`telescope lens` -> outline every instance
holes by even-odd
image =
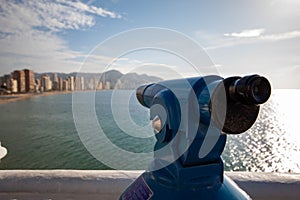
[[[271,92],[271,87],[269,82],[266,78],[256,75],[252,75],[250,76],[246,76],[236,80],[233,83],[229,88],[229,93],[232,98],[237,101],[240,101],[247,104],[261,104],[266,102],[270,96]]]
[[[251,95],[253,99],[256,104],[260,104],[265,103],[268,99],[270,95],[271,91],[271,87],[270,84],[266,78],[262,77],[256,77],[253,81],[251,85],[251,89],[252,95]]]

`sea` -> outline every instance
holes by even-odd
[[[104,160],[94,155],[92,150],[87,147],[87,141],[82,138],[82,132],[79,133],[73,111],[74,107],[72,94],[59,94],[48,96],[38,96],[28,99],[8,103],[0,104],[0,137],[1,145],[8,149],[8,154],[0,161],[0,169],[79,169],[84,170],[115,169],[117,165],[119,169],[145,169],[146,164],[152,161],[150,156],[133,156],[143,153],[151,152],[155,143],[155,138],[150,125],[149,110],[140,105],[134,96],[134,91],[122,90],[118,92],[109,91],[85,92],[88,96],[93,98],[94,112],[103,133],[108,140],[94,140],[94,146],[99,155],[105,155]],[[222,157],[226,171],[280,172],[300,173],[300,134],[298,130],[300,107],[300,90],[274,90],[268,102],[261,107],[257,121],[247,132],[237,135],[228,135],[226,145]],[[86,118],[92,115],[86,113],[85,106],[78,110],[82,113],[83,119],[90,123]],[[122,156],[122,150],[133,153],[131,159]],[[87,128],[86,132],[92,132],[96,130]],[[93,134],[90,134],[90,141],[93,141]],[[110,148],[107,141],[114,146],[114,148]],[[139,135],[130,135],[138,131]],[[129,112],[124,114],[121,112]]]

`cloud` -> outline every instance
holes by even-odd
[[[291,39],[300,37],[300,31],[298,30],[288,32],[273,34],[263,34],[265,31],[265,29],[250,29],[248,30],[244,30],[238,33],[226,33],[223,35],[227,37],[240,38],[246,38],[244,39],[251,38],[255,38],[259,40],[269,40],[274,41]]]
[[[238,33],[225,33],[224,36],[231,37],[229,36],[234,37],[242,38],[257,37],[261,35],[261,34],[265,32],[265,29],[251,29],[247,30],[244,30]]]
[[[22,68],[30,66],[36,66],[35,69],[46,70],[57,68],[65,71],[77,69],[80,65],[79,60],[83,60],[84,56],[81,52],[74,51],[69,48],[67,42],[62,39],[58,33],[67,30],[78,30],[88,28],[94,26],[96,22],[96,17],[115,18],[120,18],[122,17],[118,14],[108,10],[78,1],[70,0],[34,0],[30,1],[10,0],[3,0],[0,5],[0,61],[1,71],[9,72],[13,68]]]
[[[299,30],[288,32],[276,34],[264,35],[261,36],[260,39],[265,40],[276,41],[290,39],[296,38],[300,37],[300,31]]]
[[[300,37],[300,31],[298,30],[293,31],[289,32],[279,33],[275,34],[271,34],[267,35],[268,34],[263,34],[265,31],[265,29],[250,29],[248,30],[244,30],[238,33],[226,33],[223,35],[227,37],[240,38],[256,38],[260,40],[267,40],[274,41],[290,39]]]
[[[63,0],[58,0],[50,1],[45,0],[23,1],[6,0],[3,2],[1,2],[0,9],[0,16],[1,32],[10,33],[14,33],[17,31],[26,31],[32,28],[43,28],[47,30],[54,31],[60,31],[66,29],[72,29],[77,30],[83,27],[90,27],[94,25],[95,21],[94,16],[108,17],[113,18],[121,18],[120,15],[102,8],[89,5],[83,3],[79,1]]]
[[[274,42],[278,41],[291,39],[298,38],[300,37],[300,30],[296,30],[287,32],[270,34],[265,34],[265,29],[248,29],[240,32],[226,33],[222,35],[212,35],[208,37],[209,34],[201,32],[201,31],[197,32],[196,35],[199,39],[203,39],[213,41],[213,42],[207,44],[205,48],[207,50],[211,50],[228,47],[231,47],[244,44],[250,44],[262,42]]]
[[[103,17],[120,18],[121,18],[121,15],[115,13],[104,9],[99,7],[91,6],[83,3],[79,1],[73,2],[75,1],[65,0],[59,0],[59,2],[63,3],[72,7],[78,10],[79,11],[87,12],[89,13],[96,14]]]
[[[32,30],[19,34],[13,34],[8,36],[4,39],[0,39],[0,61],[1,71],[9,72],[13,69],[18,69],[28,67],[38,71],[47,71],[57,69],[68,71],[74,71],[80,66],[80,62],[74,61],[81,57],[83,59],[84,55],[80,52],[73,51],[69,49],[65,41],[58,37],[50,33],[41,33],[41,31]]]

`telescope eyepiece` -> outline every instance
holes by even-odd
[[[219,129],[226,133],[231,134],[238,134],[247,131],[254,123],[258,115],[259,111],[260,105],[266,102],[269,98],[271,94],[271,86],[268,80],[264,77],[257,75],[248,75],[250,76],[238,77],[230,77],[223,80],[215,89],[212,95],[211,99],[210,108],[211,116],[213,120]]]
[[[229,87],[229,94],[232,99],[238,101],[240,101],[247,104],[262,104],[266,102],[269,98],[271,94],[271,86],[268,80],[264,77],[257,75],[252,75],[250,76],[246,76],[236,80]]]

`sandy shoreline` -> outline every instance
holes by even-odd
[[[51,92],[35,93],[18,94],[4,95],[0,95],[0,104],[3,104],[18,101],[30,98],[41,96],[46,96],[62,94],[66,94],[73,93],[70,91],[66,92],[66,91],[62,92]]]

